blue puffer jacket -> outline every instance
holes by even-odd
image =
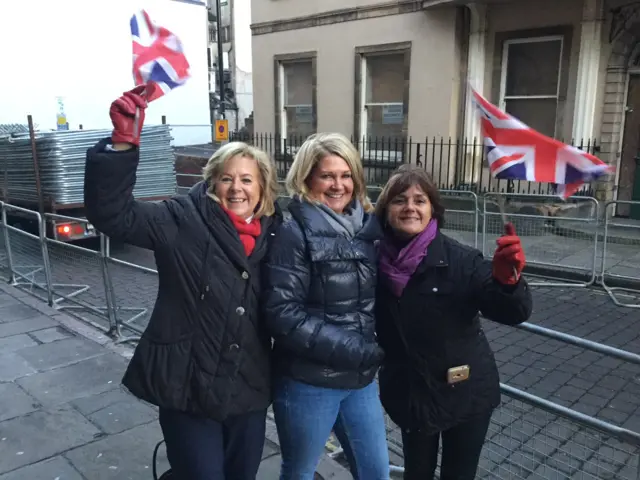
[[[377,257],[374,242],[383,235],[375,215],[365,214],[363,227],[352,240],[340,234],[332,227],[318,208],[304,201],[292,200],[288,207],[291,217],[280,226],[268,257],[265,282],[267,323],[274,340],[274,372],[308,384],[329,388],[350,389],[365,387],[373,380],[383,355],[375,336],[374,306],[377,280]]]

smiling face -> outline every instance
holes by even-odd
[[[246,219],[253,215],[261,198],[262,189],[260,183],[260,171],[256,160],[242,156],[236,156],[227,161],[221,173],[215,182],[214,192],[224,207],[242,218]]]
[[[351,169],[344,159],[336,155],[328,155],[321,159],[314,168],[307,182],[310,191],[309,196],[311,199],[324,204],[335,212],[341,214],[351,201],[353,196],[354,184]]]
[[[412,237],[422,232],[427,226],[432,217],[432,206],[428,197],[422,189],[418,185],[413,185],[392,199],[387,208],[387,221],[389,225],[397,235],[404,237]]]

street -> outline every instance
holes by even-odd
[[[634,431],[640,431],[640,408],[637,399],[640,394],[640,367],[511,327],[497,325],[485,320],[485,330],[495,353],[503,383],[588,415]],[[483,474],[489,478],[570,478],[575,471],[586,471],[598,478],[632,478],[629,473],[635,466],[637,450],[630,445],[602,438],[593,429],[585,429],[503,395],[503,404],[495,414],[481,466]],[[532,323],[640,354],[640,310],[615,306],[607,294],[599,288],[559,287],[535,286]],[[107,327],[106,303],[98,255],[66,245],[48,243],[55,296],[59,308],[103,327]],[[156,274],[132,265],[108,262],[120,320],[127,321],[140,332],[145,326],[155,300],[157,285]],[[37,241],[11,232],[14,267],[36,283],[43,283],[41,255]],[[529,261],[559,258],[554,261],[576,254],[576,246],[549,236],[523,238]],[[126,245],[111,245],[112,258],[153,269],[155,264],[152,252]],[[465,243],[473,243],[473,235],[467,232],[447,232]],[[393,452],[400,433],[392,428],[389,435]],[[487,252],[493,249],[492,240],[487,240]],[[124,328],[123,335],[136,333]],[[23,289],[34,289],[24,282]],[[396,464],[402,459],[394,457]]]

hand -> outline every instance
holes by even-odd
[[[518,283],[526,262],[524,251],[522,247],[520,238],[516,234],[513,224],[509,223],[505,225],[505,234],[497,239],[497,248],[493,257],[493,277],[500,283],[506,285],[514,285]]]
[[[373,366],[377,366],[381,364],[384,357],[384,352],[380,346],[376,343],[372,343],[367,345],[365,353],[363,356],[362,365],[365,369]]]
[[[139,146],[140,142],[140,135],[144,121],[147,102],[144,96],[146,86],[139,86],[130,91],[126,92],[119,98],[112,103],[110,110],[110,115],[114,128],[112,135],[112,141],[114,145],[124,143]]]

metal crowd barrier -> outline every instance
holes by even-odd
[[[43,220],[40,214],[31,210],[4,203],[2,203],[2,222],[4,231],[6,260],[10,284],[39,296],[44,295],[44,300],[53,306],[53,298],[51,283],[49,259],[46,248],[45,235]],[[7,220],[7,212],[11,212],[20,219],[11,225]],[[29,233],[21,227],[23,223],[29,225],[33,225],[38,234]]]
[[[513,223],[523,243],[528,265],[557,270],[585,278],[585,281],[554,281],[546,280],[529,282],[532,286],[559,287],[586,287],[594,284],[597,279],[596,267],[598,250],[598,224],[599,204],[593,197],[572,197],[565,202],[560,201],[557,197],[542,195],[487,193],[483,200],[482,251],[486,258],[491,258],[493,251],[488,245],[495,245],[495,240],[504,233],[503,216],[500,209],[504,206],[507,220]]]
[[[478,198],[475,193],[466,191],[446,190],[440,190],[441,199],[446,207],[446,217],[443,232],[461,243],[478,248],[479,244],[479,209]]]
[[[640,300],[638,296],[640,292],[640,221],[635,222],[632,220],[614,217],[614,213],[622,209],[628,210],[635,209],[640,210],[640,201],[612,201],[605,205],[605,217],[602,252],[601,284],[616,305],[633,308],[640,308]],[[612,285],[615,281],[619,285]]]
[[[95,326],[105,329],[113,335],[117,332],[118,327],[114,314],[114,306],[110,292],[110,277],[106,271],[106,245],[108,240],[104,235],[99,234],[100,247],[98,251],[74,244],[64,242],[44,236],[44,239],[50,272],[50,286],[53,296],[53,306],[57,308],[82,317],[85,321]],[[84,225],[84,230],[88,231],[89,221],[66,216],[46,213],[45,219],[62,222],[71,221]],[[79,280],[75,273],[79,266],[82,270],[82,274]]]

